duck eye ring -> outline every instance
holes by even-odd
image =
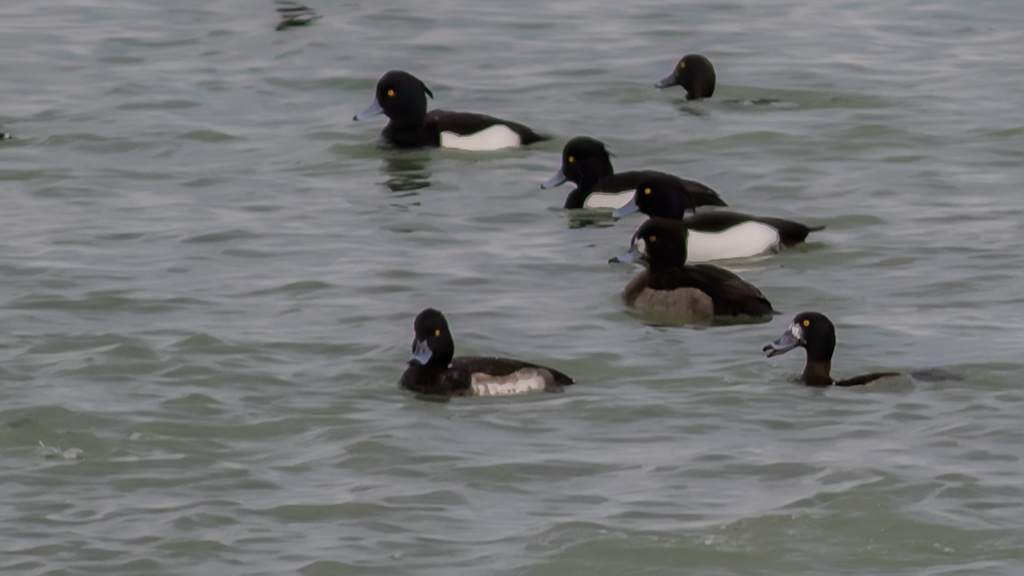
[[[649,187],[644,189],[644,194],[647,195],[651,194],[651,190]]]
[[[805,319],[802,323],[804,327],[808,327],[810,325],[810,321],[809,319]]]
[[[435,332],[435,336],[439,336],[441,335],[441,331],[438,329],[436,329]]]
[[[681,61],[680,60],[678,68],[683,69],[685,68],[685,62]]]
[[[388,89],[387,94],[387,96],[392,97],[396,94],[395,93],[394,89]]]
[[[652,243],[656,242],[656,236],[654,235],[650,235],[648,241]]]
[[[567,159],[567,162],[571,164],[575,162],[575,160],[573,156],[569,156]]]

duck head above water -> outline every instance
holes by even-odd
[[[686,99],[691,100],[711,97],[714,92],[716,81],[715,71],[709,59],[702,55],[696,54],[689,54],[680,59],[670,74],[655,84],[659,88],[663,88],[678,85],[683,87],[686,91]]]
[[[610,161],[610,155],[605,146],[601,141],[585,136],[578,136],[569,140],[563,148],[561,166],[554,176],[542,184],[541,188],[550,188],[558,186],[567,181],[575,183],[579,188],[588,190],[594,187],[600,179],[613,174],[614,171]]]
[[[353,120],[364,120],[384,113],[396,127],[421,126],[424,122],[427,112],[427,97],[433,98],[432,92],[421,80],[407,72],[399,70],[391,70],[384,74],[379,80],[376,86],[374,100],[367,108],[354,116]]]
[[[670,174],[652,173],[639,183],[630,202],[613,212],[613,217],[621,217],[638,211],[653,217],[667,218],[681,220],[686,211],[695,211],[698,205],[715,205],[724,206],[725,202],[716,193],[700,183],[684,180]]]
[[[639,227],[632,237],[629,251],[611,260],[619,262],[628,262],[643,261],[652,272],[658,272],[672,268],[681,268],[686,265],[687,251],[687,239],[688,231],[686,227],[681,221],[662,218],[650,218]]]
[[[448,366],[454,355],[454,342],[446,319],[440,311],[432,308],[427,308],[418,314],[414,321],[414,338],[412,346],[412,356],[408,362],[426,366],[436,366],[442,368]]]

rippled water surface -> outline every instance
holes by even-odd
[[[0,4],[0,126],[14,138],[0,143],[0,566],[4,574],[1024,574],[1024,330],[1021,184],[1024,180],[1024,13],[1015,2],[734,2],[730,3],[398,2],[387,0],[308,3],[322,19],[280,32],[273,2],[8,1]],[[762,290],[782,314],[767,324],[695,328],[661,323],[625,310],[617,294],[637,269],[605,262],[623,250],[641,218],[574,217],[559,209],[569,187],[541,191],[566,140],[581,133],[606,141],[618,169],[659,168],[707,183],[740,210],[828,226],[807,244],[774,257],[725,263]],[[430,402],[398,390],[417,312],[429,305],[447,312],[461,354],[504,354],[553,365],[578,380],[565,394]],[[539,128],[555,138],[527,149],[485,153],[381,150],[376,140],[385,120],[350,121],[369,102],[378,76],[392,67],[410,70],[431,86],[437,107],[492,113]],[[760,351],[801,310],[825,311],[839,328],[834,374],[937,368],[963,379],[901,379],[871,388],[814,390],[796,384],[803,352],[766,359]],[[688,52],[704,53],[716,64],[719,88],[711,101],[686,103],[681,90],[652,87]]]

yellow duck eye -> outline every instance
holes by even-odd
[[[649,187],[644,189],[644,194],[647,195],[651,194],[651,190]]]
[[[685,62],[681,61],[680,61],[678,66],[680,69],[684,69],[685,67]]]
[[[396,94],[395,93],[394,89],[388,89],[387,94],[387,96],[392,97]]]
[[[810,320],[806,319],[802,321],[802,323],[804,327],[808,327],[810,324]]]
[[[575,162],[575,160],[573,156],[569,156],[567,159],[567,162],[570,163],[570,164]]]
[[[656,242],[656,237],[655,235],[651,235],[648,240],[651,244],[652,243]]]
[[[438,329],[436,330],[435,331],[435,336],[440,336],[441,334],[440,330]]]

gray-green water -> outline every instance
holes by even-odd
[[[278,32],[271,2],[8,1],[0,5],[0,125],[16,139],[0,143],[0,568],[5,574],[1019,574],[1024,572],[1022,206],[1024,13],[1015,2],[734,2],[729,4],[354,1],[310,3],[323,18],[311,27]],[[637,269],[604,263],[624,248],[640,217],[580,228],[559,208],[568,189],[540,190],[567,139],[582,133],[608,142],[618,169],[655,168],[707,182],[738,209],[829,226],[801,249],[728,266],[761,288],[783,314],[766,325],[695,328],[651,325],[624,309],[617,294]],[[353,123],[381,72],[404,67],[428,82],[438,107],[492,113],[542,128],[556,139],[530,149],[493,153],[380,151],[375,143],[384,119]],[[413,315],[429,305],[447,312],[460,354],[500,353],[551,364],[578,379],[564,394],[491,400],[421,401],[395,388],[411,345]],[[828,313],[838,325],[837,376],[879,369],[947,368],[964,374],[963,381],[900,381],[871,389],[810,390],[795,384],[803,353],[767,359],[759,352],[798,312],[810,308]],[[686,103],[681,92],[651,86],[686,52],[704,52],[717,66],[720,87],[710,102]]]

